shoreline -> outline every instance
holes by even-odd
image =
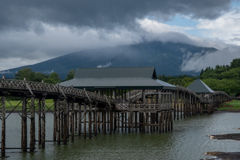
[[[240,114],[240,109],[235,109],[237,110],[231,109],[227,110],[217,110],[212,113],[219,112],[233,112],[238,113],[239,112]]]

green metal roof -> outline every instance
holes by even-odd
[[[187,87],[189,89],[196,93],[214,93],[214,91],[210,88],[203,82],[199,79],[196,80]]]
[[[121,67],[123,68],[78,68],[76,71],[74,78],[128,78],[132,77],[137,78],[135,77],[150,78],[157,78],[155,68],[153,67],[138,67],[134,68],[126,67],[127,68]]]
[[[74,78],[71,80],[63,82],[59,85],[65,86],[69,86],[74,85],[72,86],[76,88],[97,89],[176,89],[176,87],[175,86],[157,79],[156,72],[154,67],[146,67],[142,68],[101,68],[81,69],[77,69]]]

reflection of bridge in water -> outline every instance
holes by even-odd
[[[82,136],[89,139],[101,132],[105,133],[109,132],[111,134],[115,132],[142,132],[146,133],[151,132],[163,133],[173,130],[173,120],[194,116],[205,112],[212,113],[214,108],[225,101],[229,101],[230,97],[225,92],[216,92],[213,94],[209,94],[202,97],[196,94],[190,90],[182,87],[164,87],[157,89],[134,89],[95,89],[91,91],[69,87],[65,87],[58,85],[54,85],[42,83],[16,80],[8,80],[3,78],[0,82],[1,106],[2,133],[1,152],[3,158],[5,156],[6,142],[6,121],[9,115],[13,112],[17,112],[22,118],[21,127],[21,147],[17,148],[26,153],[28,148],[33,153],[37,142],[45,149],[45,142],[53,142],[62,143],[66,145],[69,140],[74,141],[74,136]],[[46,121],[45,116],[46,112],[53,112],[53,140],[45,140],[45,125]],[[20,97],[21,101],[15,106],[9,101],[9,97]],[[54,106],[46,106],[45,99],[54,99]],[[6,102],[12,106],[12,110],[6,114]],[[30,118],[30,134],[27,133],[27,118]],[[21,111],[15,109],[22,104]],[[38,130],[38,139],[34,134]],[[30,145],[27,144],[27,139],[30,139]],[[39,125],[35,126],[35,119]],[[34,118],[37,113],[39,118]]]

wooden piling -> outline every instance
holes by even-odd
[[[41,108],[42,104],[41,106],[41,99],[39,99],[38,104],[38,109],[39,107],[38,114],[38,144],[41,144],[42,140],[41,141],[42,135],[41,126],[41,122],[42,114],[41,110],[42,106]],[[53,116],[54,120],[54,124],[53,135],[53,141],[57,140],[56,139],[56,135],[55,128],[56,130],[55,125],[55,113],[56,115],[55,110],[55,100],[54,103],[54,118]]]
[[[64,110],[62,109],[60,113],[61,115],[61,119],[60,117],[61,121],[61,138],[64,138],[64,117],[63,119],[64,115]]]
[[[53,141],[56,142],[56,136],[57,126],[57,122],[56,107],[57,105],[56,104],[57,100],[55,98],[54,100],[54,104],[53,117],[54,115],[53,120]],[[41,104],[39,99],[39,124],[40,122],[39,127],[40,132],[39,130],[39,136],[38,141],[39,139],[39,144],[41,144]]]
[[[110,112],[109,110],[110,118],[110,134],[112,134],[113,130],[113,114],[112,109]]]
[[[5,119],[6,121],[5,116],[5,97],[2,97],[2,110],[1,114],[2,122],[2,135],[1,139],[2,137],[1,142],[1,156],[2,158],[5,157],[6,138],[6,126],[5,126],[6,124]]]
[[[98,132],[100,132],[100,127],[101,117],[100,116],[101,112],[100,111],[96,112],[98,113]]]
[[[121,130],[123,133],[124,125],[124,112],[122,112],[121,115],[122,115],[121,118],[121,123],[122,121],[121,126]]]
[[[103,127],[103,131],[106,135],[106,110],[104,110],[103,113],[102,117]]]
[[[130,126],[131,122],[131,112],[128,112],[128,133],[130,133],[130,129],[131,125]]]
[[[31,97],[31,102],[30,107],[31,117],[30,132],[30,152],[34,152],[35,144],[35,110],[34,97]]]
[[[23,152],[27,152],[27,111],[26,102],[27,104],[26,100],[26,97],[23,97],[22,104],[22,148]]]
[[[77,131],[77,113],[74,109],[75,117],[74,115],[75,119],[75,131]]]
[[[117,117],[117,132],[119,132],[120,124],[120,112],[117,112],[118,116]]]
[[[162,124],[161,123],[162,119],[161,115],[161,111],[159,112],[158,113],[159,120],[158,123],[158,131],[160,135],[162,132]]]
[[[79,115],[78,118],[79,116],[78,125],[79,125],[78,128],[78,134],[80,137],[81,133],[81,103],[77,104],[79,105],[78,111]]]
[[[97,106],[95,104],[94,117],[94,136],[97,136]]]
[[[68,122],[67,117],[68,119],[67,113],[68,115],[68,108],[66,99],[64,99],[64,105],[63,103],[64,107],[63,109],[64,111],[64,138],[63,142],[64,140],[63,144],[66,145],[67,145],[68,133],[68,123],[67,125]]]
[[[142,119],[142,124],[143,128],[142,126],[142,132],[145,133],[145,124],[146,116],[146,112],[143,112],[143,119],[142,117],[143,121]]]
[[[42,148],[45,148],[45,133],[46,135],[45,130],[45,97],[43,97],[42,100]]]
[[[117,114],[115,110],[113,113],[113,123],[114,121],[113,126],[113,130],[114,134],[116,131],[117,125],[116,127],[117,123],[117,116],[116,118]]]
[[[71,140],[73,143],[74,139],[74,102],[72,102],[71,105]]]
[[[87,113],[86,108],[86,103],[84,103],[84,139],[86,139],[86,117]]]
[[[137,120],[138,116],[137,118],[137,112],[135,112],[135,131],[137,131],[137,126],[138,128],[137,124]]]
[[[61,136],[60,131],[60,106],[59,102],[60,103],[58,98],[57,103],[57,144],[60,145],[60,140]],[[45,104],[45,99],[44,102]]]
[[[126,133],[127,131],[127,126],[128,122],[127,117],[127,112],[123,113],[125,114],[125,129],[124,127],[125,131]]]
[[[146,116],[146,121],[145,125],[147,129],[147,131],[145,132],[149,133],[149,124],[148,126],[149,122],[149,113],[147,111]]]

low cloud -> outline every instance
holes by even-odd
[[[9,74],[14,73],[8,70],[4,70],[6,71],[0,71],[0,74]]]
[[[108,62],[104,65],[98,65],[97,68],[105,68],[111,66],[113,64],[110,62]]]
[[[240,47],[238,46],[229,46],[229,47],[222,49],[224,50],[219,50],[215,52],[208,52],[204,54],[202,53],[190,53],[194,56],[191,56],[185,55],[184,59],[181,66],[181,70],[184,71],[193,71],[198,72],[205,68],[210,67],[214,68],[217,65],[230,65],[230,63],[233,59],[238,58],[240,58]]]
[[[50,74],[54,72],[54,70],[50,70],[52,71],[45,71],[42,73],[49,74]]]

